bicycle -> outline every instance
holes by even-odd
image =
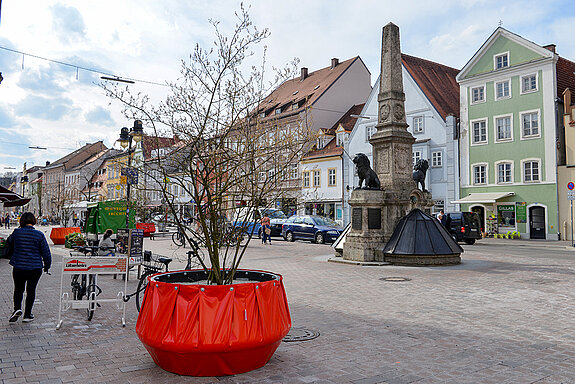
[[[71,287],[73,300],[81,300],[85,297],[89,301],[87,309],[87,320],[91,322],[96,307],[100,307],[96,300],[97,297],[102,293],[102,289],[97,284],[97,275],[77,274],[72,276],[71,283]],[[75,251],[81,253],[85,256],[98,256],[98,252],[104,249],[97,246],[79,246],[72,248],[75,250],[70,252],[70,256],[76,256],[72,253]],[[110,250],[114,248],[106,247],[106,250]]]
[[[124,296],[123,301],[127,302],[131,297],[135,296],[136,300],[136,307],[138,312],[140,311],[143,305],[143,301],[145,296],[145,291],[149,280],[149,276],[162,272],[169,272],[169,265],[172,261],[172,258],[163,257],[153,258],[151,251],[144,251],[144,261],[142,264],[144,270],[141,276],[140,276],[136,291],[134,293]],[[187,252],[187,264],[185,268],[187,270],[192,269],[193,266],[197,267],[201,266],[202,262],[200,262],[201,256],[198,250],[198,245],[193,239],[192,241],[193,249]],[[191,261],[196,257],[197,261]]]
[[[185,234],[179,229],[178,230],[178,231],[172,234],[172,240],[175,245],[179,247],[184,246],[185,246],[186,238]],[[190,236],[191,240],[196,242],[198,244],[204,245],[205,243],[203,239],[196,231],[190,229],[186,231]]]
[[[224,230],[220,245],[224,245],[233,247],[239,244],[243,245],[245,240],[248,240],[244,229],[240,227],[234,226],[230,224],[227,224]],[[184,246],[186,238],[182,231],[178,230],[178,231],[172,234],[172,240],[175,245],[179,247]],[[190,234],[190,242],[195,242],[200,244],[205,247],[205,241],[195,230],[189,230],[186,232]],[[192,248],[194,246],[192,243]]]

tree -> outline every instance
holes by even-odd
[[[310,111],[302,109],[297,124],[284,125],[278,120],[262,119],[260,113],[269,108],[265,98],[277,85],[296,74],[297,59],[282,69],[274,69],[275,79],[268,84],[265,79],[266,73],[265,46],[261,54],[261,64],[258,68],[247,64],[257,58],[253,52],[270,35],[267,30],[258,30],[251,22],[248,11],[242,7],[236,15],[237,23],[231,34],[226,35],[220,30],[218,21],[210,21],[214,29],[215,39],[212,48],[205,49],[198,44],[188,60],[181,63],[181,78],[170,85],[170,93],[166,100],[156,105],[151,105],[148,95],[132,94],[129,89],[116,85],[102,84],[108,96],[123,103],[125,117],[142,120],[145,126],[153,128],[155,137],[162,131],[177,136],[179,140],[169,153],[150,160],[156,164],[147,175],[160,192],[182,233],[186,226],[177,211],[177,196],[183,190],[196,205],[196,218],[209,260],[201,263],[211,284],[230,284],[246,250],[247,242],[230,241],[231,237],[244,237],[256,208],[270,206],[280,198],[293,198],[284,187],[293,174],[292,170],[315,137],[309,128]],[[244,202],[244,209],[235,209],[238,201]],[[189,243],[190,239],[188,232],[184,232]]]

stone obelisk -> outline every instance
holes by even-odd
[[[395,24],[389,23],[383,29],[383,35],[381,65],[380,88],[378,99],[378,117],[377,132],[371,137],[370,142],[373,147],[373,154],[374,170],[378,175],[383,189],[396,195],[395,197],[409,199],[409,194],[416,186],[412,178],[412,146],[416,139],[407,130],[406,116],[404,103],[406,98],[403,90],[402,71],[399,29]]]
[[[412,178],[412,144],[416,141],[408,131],[405,115],[405,95],[403,91],[401,55],[399,29],[396,25],[390,23],[383,28],[383,37],[381,61],[380,91],[378,97],[378,118],[377,131],[370,139],[373,149],[373,168],[380,180],[382,190],[371,190],[357,189],[352,192],[349,202],[351,209],[351,229],[346,238],[343,251],[343,259],[364,262],[384,262],[383,248],[390,238],[399,219],[408,213],[414,206],[413,192],[418,190]]]

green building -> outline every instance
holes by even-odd
[[[556,99],[564,90],[558,90],[557,56],[554,45],[542,47],[500,27],[485,42],[457,76],[457,80],[460,85],[461,115],[460,128],[460,199],[456,201],[464,211],[474,210],[480,214],[486,233],[520,232],[522,238],[559,239],[557,184],[557,153],[556,144],[561,123],[556,114]]]

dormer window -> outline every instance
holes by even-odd
[[[277,115],[282,113],[282,112],[281,108],[276,108],[275,110],[275,114]]]
[[[497,55],[494,56],[494,65],[496,70],[504,68],[509,67],[509,52],[505,52],[505,53]]]
[[[299,104],[298,103],[294,103],[293,105],[292,103],[292,110],[297,110],[299,108]]]
[[[346,140],[347,136],[346,132],[344,131],[338,131],[336,137],[336,146],[339,147],[343,146]]]
[[[260,118],[265,118],[266,114],[265,112],[261,112],[260,114]]]

